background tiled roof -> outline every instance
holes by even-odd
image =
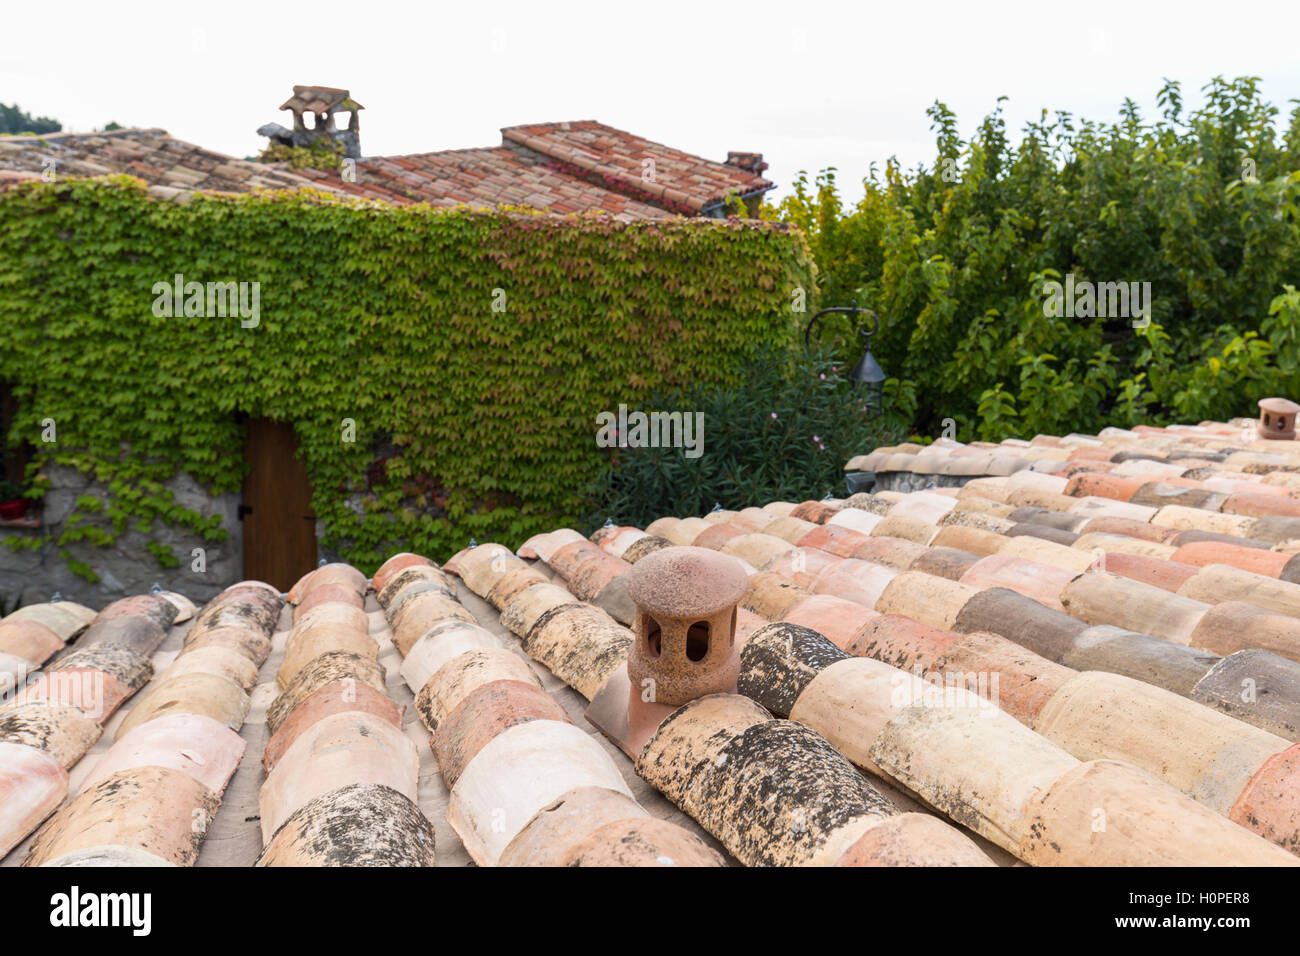
[[[594,121],[577,121],[523,125],[502,129],[503,139],[508,143],[517,143],[553,160],[574,166],[590,174],[611,180],[626,188],[647,191],[667,201],[685,204],[697,211],[721,202],[732,192],[745,195],[772,188],[771,182],[737,166],[711,161]],[[647,182],[645,160],[653,160],[653,178]]]
[[[308,169],[303,174],[321,184],[367,198],[398,202],[427,202],[435,206],[474,205],[524,205],[555,213],[573,213],[599,210],[623,218],[667,218],[672,213],[623,194],[575,178],[550,167],[542,158],[526,150],[492,147],[361,159],[356,164],[356,182],[345,182],[339,173]]]
[[[354,179],[344,180],[341,170],[293,169],[230,157],[175,138],[160,129],[137,129],[98,133],[0,137],[0,186],[42,174],[53,159],[55,175],[77,177],[124,173],[142,178],[156,194],[169,198],[195,191],[244,192],[259,188],[282,189],[308,186],[393,203],[426,202],[436,206],[527,206],[557,214],[599,211],[623,219],[657,219],[704,211],[734,193],[744,195],[771,188],[771,183],[740,167],[703,159],[594,122],[534,124],[504,129],[502,146],[363,158],[356,162]],[[654,159],[653,177],[643,177],[645,159]]]
[[[314,183],[286,169],[227,156],[175,138],[160,129],[133,129],[87,134],[64,133],[39,136],[0,136],[0,171],[41,175],[49,158],[55,161],[53,171],[56,176],[83,177],[125,173],[145,180],[159,196],[172,197],[190,191],[245,192],[258,188],[277,189],[300,188]]]

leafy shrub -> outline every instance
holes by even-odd
[[[804,352],[758,348],[745,365],[739,383],[722,387],[702,385],[652,392],[641,410],[703,413],[703,448],[699,457],[688,457],[683,448],[619,447],[611,449],[609,466],[588,492],[588,512],[583,522],[588,532],[607,520],[641,527],[664,515],[685,516],[705,514],[716,505],[735,510],[776,500],[804,501],[811,496],[844,495],[844,463],[853,455],[897,439],[902,429],[886,420],[867,418],[861,392],[846,378],[847,368],[827,351]]]
[[[858,297],[883,318],[875,348],[885,369],[910,383],[917,399],[915,429],[933,436],[952,417],[961,439],[988,439],[1255,413],[1254,401],[1265,394],[1300,394],[1300,304],[1293,285],[1300,270],[1300,106],[1278,132],[1278,110],[1261,99],[1256,78],[1209,82],[1204,108],[1185,114],[1179,85],[1168,82],[1158,96],[1161,118],[1148,123],[1128,100],[1115,123],[1101,124],[1059,112],[1027,125],[1019,145],[1010,145],[999,105],[967,143],[958,138],[956,117],[940,102],[929,110],[937,140],[934,166],[904,173],[894,162],[868,172],[863,200],[844,211],[834,169],[796,183],[794,194],[766,213],[804,228],[817,263],[823,304]],[[1150,282],[1150,327],[1135,329],[1132,316],[1054,317],[1045,308],[1045,284],[1071,275],[1079,282]]]

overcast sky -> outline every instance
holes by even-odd
[[[871,163],[896,155],[908,166],[933,160],[933,139],[924,109],[938,98],[958,113],[964,138],[1004,93],[1012,130],[1045,107],[1110,120],[1126,95],[1151,109],[1163,77],[1181,80],[1188,103],[1214,74],[1261,76],[1264,94],[1285,112],[1300,90],[1300,1],[1012,3],[946,2],[832,3],[804,0],[778,2],[508,2],[417,3],[359,2],[79,2],[5,4],[0,52],[0,100],[82,131],[109,123],[164,128],[177,137],[237,156],[253,155],[266,142],[254,132],[264,122],[285,120],[277,110],[296,83],[346,87],[361,104],[362,153],[371,156],[499,144],[501,126],[591,118],[718,161],[730,150],[761,151],[772,166],[767,174],[785,191],[798,171],[835,165],[850,194]]]

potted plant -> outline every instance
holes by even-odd
[[[23,496],[23,489],[15,483],[8,479],[0,478],[0,519],[11,520],[22,518],[26,512],[29,502]]]

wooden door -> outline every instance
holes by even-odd
[[[311,483],[305,467],[296,456],[298,441],[292,425],[265,419],[252,419],[247,424],[246,459],[251,469],[244,483],[240,513],[243,527],[244,578],[264,581],[286,591],[304,574],[317,566],[317,552]]]

